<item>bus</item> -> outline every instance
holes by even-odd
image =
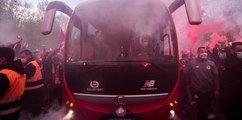
[[[172,13],[183,4],[185,4],[188,17],[190,24],[201,24],[201,19],[200,14],[196,0],[176,0],[168,7],[163,4],[161,0],[88,0],[79,2],[81,3],[73,10],[62,2],[52,2],[48,5],[44,16],[42,28],[42,33],[46,35],[50,33],[52,28],[56,11],[61,11],[70,17],[68,25],[66,29],[64,48],[64,66],[63,73],[64,83],[63,87],[64,91],[64,97],[67,113],[64,119],[91,120],[166,120],[179,119],[179,109],[180,87],[179,69],[178,42],[175,27],[172,17]]]

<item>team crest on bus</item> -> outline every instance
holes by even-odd
[[[208,70],[212,69],[211,68],[211,66],[209,65],[205,68]]]
[[[91,81],[90,84],[90,88],[87,88],[87,91],[102,91],[103,89],[104,88],[100,88],[99,89],[100,85],[98,81]]]
[[[119,117],[124,117],[126,113],[126,112],[125,108],[124,108],[120,106],[120,107],[116,109],[116,115]]]
[[[99,86],[99,82],[97,81],[91,81],[90,84],[91,88],[98,88]]]

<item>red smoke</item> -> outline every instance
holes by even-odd
[[[206,33],[215,33],[224,31],[226,25],[226,21],[218,21],[220,22],[212,23],[203,23],[200,25],[193,25],[187,24],[186,27],[187,33],[187,37],[189,40],[191,47],[195,46],[194,45],[201,36]]]
[[[224,42],[228,39],[227,36],[223,36],[223,35],[221,36],[217,33],[212,33],[214,34],[210,35],[211,41],[209,44],[211,48],[214,48],[215,45],[220,42]]]

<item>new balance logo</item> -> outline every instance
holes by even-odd
[[[155,80],[146,80],[145,85],[144,83],[143,87],[154,87],[155,83]]]

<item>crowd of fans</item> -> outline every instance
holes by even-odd
[[[242,46],[242,42],[235,42],[230,45],[222,48],[220,44],[216,44],[212,50],[208,47],[199,47],[197,50],[197,54],[196,56],[189,52],[183,52],[180,61],[181,67],[180,71],[181,75],[181,86],[182,104],[183,109],[187,103],[192,104],[196,104],[198,110],[197,115],[198,120],[214,119],[215,117],[219,117],[220,119],[233,120],[237,120],[242,119],[241,113],[242,103]]]
[[[30,119],[31,117],[35,117],[48,110],[55,103],[57,107],[62,105],[63,99],[61,86],[63,82],[62,81],[62,73],[61,75],[62,67],[62,56],[61,52],[62,44],[58,45],[56,49],[52,50],[48,50],[44,49],[41,51],[37,50],[33,51],[29,50],[27,44],[24,44],[21,36],[17,36],[16,40],[8,44],[0,46],[0,86],[1,90],[0,95],[0,120],[18,120],[20,115],[28,113],[31,114],[26,119]]]
[[[62,89],[61,87],[63,83],[62,76],[62,43],[53,50],[48,50],[44,49],[41,51],[37,50],[33,51],[28,50],[28,45],[22,43],[22,39],[19,35],[14,42],[0,46],[0,89],[1,87],[0,96],[0,120],[17,120],[21,112],[22,111],[31,113],[32,116],[39,116],[43,111],[47,111],[56,100],[59,105],[63,103]],[[242,42],[234,42],[234,43],[223,48],[219,43],[211,50],[207,47],[198,47],[196,56],[190,52],[183,52],[180,59],[181,91],[182,109],[187,104],[196,104],[198,109],[197,116],[199,120],[205,120],[209,118],[220,117],[227,120],[238,120],[242,119],[242,111],[240,110],[242,107]],[[224,118],[220,116],[224,114]]]

